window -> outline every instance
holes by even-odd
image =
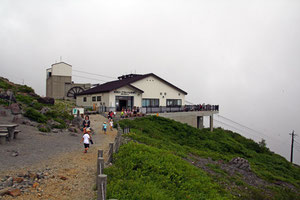
[[[167,99],[166,101],[167,107],[175,107],[182,106],[182,100],[180,99]]]
[[[92,99],[93,102],[97,101],[96,100],[96,96],[93,96]]]
[[[145,107],[159,107],[159,99],[142,99],[142,106]]]
[[[101,101],[101,96],[97,96],[97,101]]]
[[[87,101],[87,97],[83,97],[83,102],[86,102]]]

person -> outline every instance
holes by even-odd
[[[93,144],[94,144],[92,139],[91,132],[91,128],[89,127],[85,128],[84,129],[85,133],[89,134],[90,138],[90,143]]]
[[[90,127],[90,122],[88,114],[87,116],[86,114],[85,119],[83,122],[83,127],[86,128]]]
[[[111,119],[110,122],[110,130],[113,131],[113,119]]]
[[[122,110],[121,113],[121,118],[124,118],[124,110]]]
[[[85,132],[80,142],[81,144],[83,141],[84,145],[84,149],[85,149],[84,153],[87,153],[89,146],[90,138],[89,134],[85,131]]]
[[[107,126],[106,122],[103,123],[103,128],[104,134],[106,134]]]

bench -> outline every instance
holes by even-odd
[[[0,128],[6,128],[8,133],[7,139],[10,141],[13,136],[16,134],[14,134],[15,128],[19,125],[15,124],[0,124]]]
[[[22,132],[19,130],[14,130],[13,137],[13,139],[17,139],[17,136],[19,132]],[[8,137],[8,131],[6,130],[0,130],[0,134],[6,134],[7,139]]]
[[[8,133],[0,133],[0,144],[5,144],[6,140],[7,136],[8,138]]]

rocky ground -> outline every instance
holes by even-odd
[[[109,142],[113,142],[116,134],[116,130],[108,132],[107,136],[103,134],[100,128],[105,118],[99,115],[90,115],[91,126],[95,131],[93,138],[94,143],[87,154],[83,154],[83,145],[79,143],[81,137],[81,133],[72,133],[65,131],[54,133],[42,133],[38,131],[36,127],[25,125],[19,125],[18,129],[22,131],[19,135],[18,139],[4,145],[0,145],[0,194],[11,194],[0,197],[4,199],[92,199],[96,197],[93,188],[95,184],[96,174],[97,150],[103,148],[105,156],[108,150]],[[12,116],[0,117],[0,123],[11,123]]]

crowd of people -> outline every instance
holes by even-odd
[[[219,111],[219,105],[202,104],[197,104],[199,105],[185,105],[184,107],[184,111]]]

